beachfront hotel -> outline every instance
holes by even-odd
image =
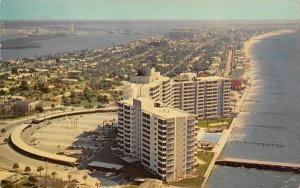
[[[123,91],[123,100],[118,103],[118,145],[120,150],[127,156],[140,160],[143,166],[167,181],[174,181],[193,176],[196,163],[195,153],[196,151],[196,137],[195,124],[198,119],[212,118],[228,116],[230,112],[229,108],[231,83],[230,80],[219,77],[198,77],[193,73],[184,73],[173,79],[162,75],[153,68],[145,67],[139,70],[137,74],[130,77],[130,82],[125,85]]]
[[[170,182],[193,176],[196,163],[196,158],[195,154],[196,150],[196,134],[195,130],[196,116],[178,109],[173,108],[147,97],[138,97],[136,98],[132,98],[118,102],[118,142],[119,148],[124,154],[133,158],[139,159],[144,167],[157,175],[162,179]]]
[[[224,78],[216,76],[206,77],[199,77],[194,73],[182,73],[173,80],[173,107],[180,109],[193,114],[197,115],[198,119],[209,119],[214,118],[225,117],[230,115],[230,97],[231,83],[229,79]]]
[[[163,76],[153,68],[143,67],[137,74],[130,77],[130,82],[125,85],[123,91],[123,99],[127,99],[139,97],[149,97],[172,107],[177,108],[196,115],[198,119],[206,119],[230,116],[230,96],[231,84],[230,79],[215,76],[211,77],[199,77],[194,73],[183,73],[173,79]]]
[[[163,76],[158,72],[156,72],[154,68],[144,67],[138,71],[137,75],[134,75],[130,76],[130,83],[125,84],[123,88],[123,99],[127,99],[139,97],[150,97],[156,101],[162,102],[167,105],[172,106],[173,106],[172,93],[173,93],[172,84],[172,79],[168,77]]]

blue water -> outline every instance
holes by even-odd
[[[221,136],[220,134],[210,133],[205,133],[201,139],[201,141],[205,141],[214,143],[216,144],[219,140]]]
[[[222,154],[222,157],[231,157],[236,158],[284,162],[291,163],[300,163],[300,102],[299,98],[300,94],[300,35],[299,31],[296,33],[283,35],[275,37],[280,40],[264,40],[257,43],[253,48],[251,60],[255,61],[253,66],[255,78],[251,91],[253,92],[247,99],[258,100],[260,103],[246,102],[243,108],[244,112],[237,117],[240,127],[234,129],[230,137],[230,141],[244,141],[262,143],[269,143],[281,145],[284,147],[266,146],[252,144],[232,143],[228,142]],[[209,187],[236,188],[243,187],[266,187],[270,188],[279,187],[296,187],[300,186],[300,176],[294,174],[265,171],[261,171],[253,169],[235,168],[218,166],[213,173],[208,182]],[[252,125],[264,125],[262,126],[254,126]]]
[[[73,23],[73,35],[66,37],[55,38],[44,40],[35,40],[33,42],[42,44],[40,48],[9,49],[3,49],[0,51],[1,59],[6,60],[28,57],[32,57],[44,55],[55,54],[61,52],[70,52],[78,50],[91,49],[98,49],[108,47],[112,47],[115,45],[124,44],[135,40],[159,36],[163,36],[167,33],[177,28],[182,28],[186,25],[191,25],[191,23],[179,22],[174,23],[172,22],[153,22],[149,21],[147,22],[131,21],[125,22],[110,21],[112,22],[104,21],[50,21],[38,22],[29,21],[25,22],[4,22],[3,29],[19,29],[23,31],[23,35],[15,34],[12,32],[1,32],[0,37],[1,41],[8,39],[21,38],[27,37],[27,34],[33,31],[38,31],[41,33],[69,33],[71,30],[71,26]],[[128,34],[124,34],[124,32],[128,32]]]

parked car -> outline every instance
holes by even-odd
[[[112,176],[113,174],[113,172],[109,172],[105,174],[105,177],[108,178]]]

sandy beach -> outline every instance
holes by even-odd
[[[247,80],[246,88],[245,89],[241,98],[237,101],[236,105],[235,112],[238,113],[240,112],[243,106],[244,101],[248,98],[248,96],[253,89],[251,87],[251,83],[253,84],[254,79],[255,75],[255,65],[256,61],[253,58],[252,53],[253,47],[256,43],[261,41],[262,40],[267,38],[272,37],[279,35],[296,32],[295,30],[283,29],[285,30],[279,30],[266,33],[250,38],[248,41],[244,42],[244,45],[243,50],[247,58],[250,58],[250,62],[245,68],[245,72],[241,75],[242,79]]]
[[[290,33],[296,32],[295,30],[283,29],[285,30],[281,30],[265,33],[261,35],[255,36],[251,38],[247,41],[244,43],[244,47],[243,51],[244,51],[246,56],[251,58],[251,53],[253,45],[261,40],[262,40],[269,37],[273,37],[279,35]]]

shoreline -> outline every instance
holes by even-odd
[[[251,37],[250,39],[244,42],[243,50],[245,53],[246,57],[251,58],[252,47],[258,42],[261,40],[271,37],[275,36],[280,35],[291,33],[297,32],[295,30],[287,29],[283,29],[281,30],[273,31],[259,35]],[[251,60],[250,58],[250,62],[251,64]]]
[[[242,73],[241,78],[241,79],[246,80],[247,83],[244,91],[241,98],[237,101],[235,110],[236,116],[240,113],[243,106],[244,101],[248,95],[249,92],[251,88],[251,84],[253,83],[254,72],[256,59],[255,61],[253,58],[253,47],[259,42],[267,38],[285,34],[297,32],[295,30],[285,29],[281,29],[283,30],[279,30],[273,31],[259,35],[251,37],[250,39],[244,42],[242,51],[245,53],[246,58],[250,58],[250,62],[246,65],[246,70]]]
[[[233,129],[234,128],[239,126],[241,122],[237,120],[237,118],[243,106],[244,102],[248,96],[249,92],[251,89],[251,83],[253,83],[253,71],[254,67],[253,65],[255,61],[250,58],[253,58],[252,51],[254,45],[261,40],[266,39],[266,38],[284,34],[296,32],[295,30],[291,30],[285,29],[283,30],[278,30],[251,37],[250,39],[244,42],[244,45],[242,51],[245,52],[246,57],[251,59],[247,66],[248,71],[247,69],[241,76],[241,78],[246,80],[247,84],[245,88],[241,98],[237,101],[235,110],[236,116],[234,117],[229,129],[225,130],[224,131],[219,141],[216,145],[216,148],[214,148],[215,154],[204,176],[205,179],[202,182],[200,187],[208,187],[207,183],[210,176],[215,165],[216,160],[218,159],[226,145],[229,138]]]

